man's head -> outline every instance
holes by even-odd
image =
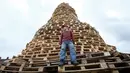
[[[66,25],[63,25],[62,28],[64,31],[68,31],[69,29],[70,28]]]

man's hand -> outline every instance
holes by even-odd
[[[76,42],[72,41],[73,44],[76,44],[74,43]]]

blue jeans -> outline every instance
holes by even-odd
[[[65,62],[66,52],[66,48],[68,47],[70,51],[71,62],[75,62],[76,60],[76,53],[74,45],[72,41],[71,40],[67,40],[67,41],[62,42],[60,53],[60,62]]]

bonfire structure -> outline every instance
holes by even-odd
[[[24,48],[20,55],[15,56],[10,60],[8,61],[6,65],[4,65],[0,66],[0,72],[3,73],[81,73],[79,72],[84,73],[130,73],[130,69],[129,71],[130,65],[130,55],[128,54],[121,53],[117,51],[116,52],[116,47],[105,43],[105,42],[102,38],[97,30],[89,24],[87,23],[80,22],[74,9],[67,3],[61,3],[55,10],[51,17],[46,24],[41,27],[36,33],[33,38],[29,43],[27,43],[25,50]],[[75,66],[71,64],[70,59],[69,50],[66,51],[66,61],[64,66],[62,67],[60,67],[58,66],[59,62],[59,56],[60,48],[59,41],[61,32],[62,28],[61,30],[62,25],[66,25],[70,27],[73,31],[74,39],[74,43],[76,50],[77,55],[77,60],[79,63],[79,65]]]

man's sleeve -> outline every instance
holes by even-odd
[[[61,33],[59,44],[61,45],[62,43],[63,33]]]

